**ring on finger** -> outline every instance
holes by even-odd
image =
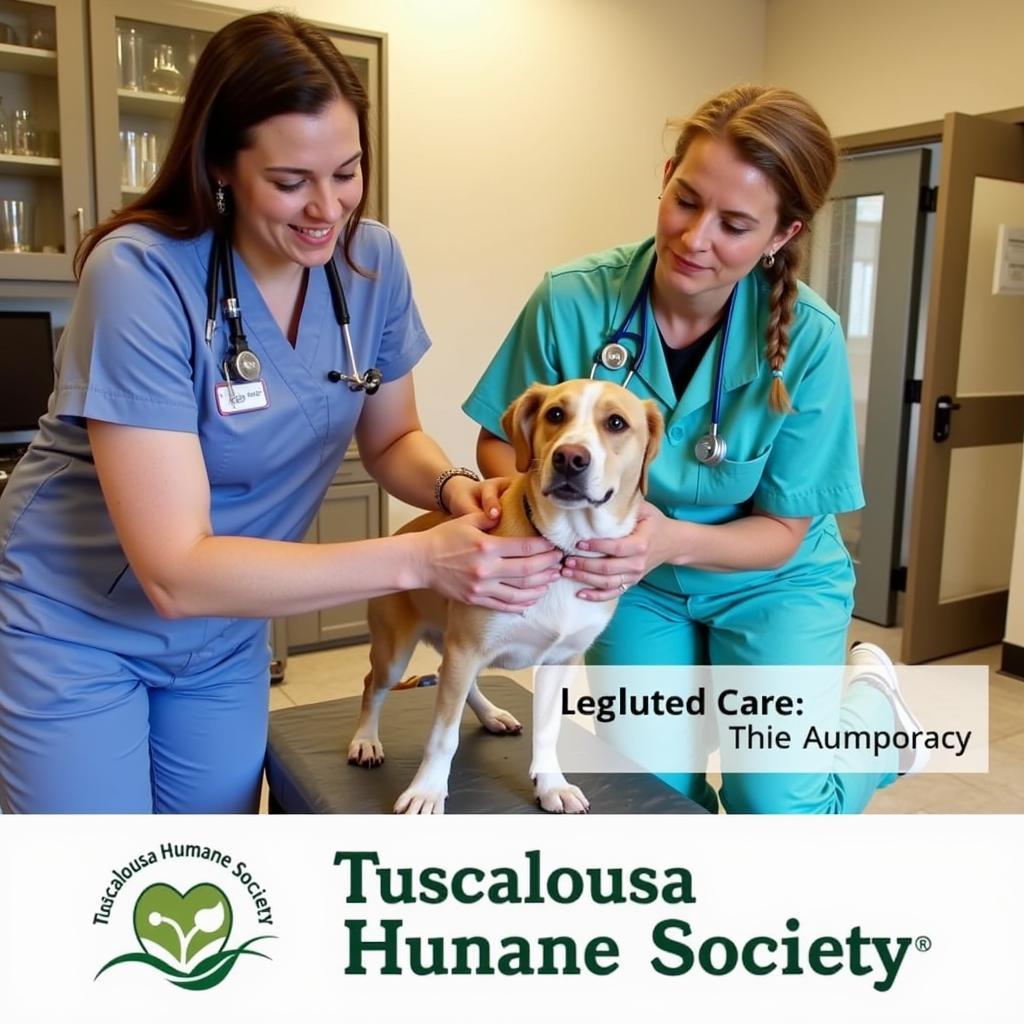
[[[620,579],[618,587],[620,593],[625,593],[629,585],[625,582],[624,575],[620,573]]]

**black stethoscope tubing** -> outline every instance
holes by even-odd
[[[223,278],[223,312],[229,328],[229,351],[222,367],[225,380],[230,384],[233,378],[248,382],[259,380],[262,370],[259,358],[248,346],[242,327],[241,310],[237,295],[233,251],[227,234],[215,234],[212,241],[207,281],[207,314],[205,336],[207,344],[211,345],[216,326],[217,288],[218,276]],[[368,396],[377,392],[383,380],[380,369],[371,368],[361,375],[358,370],[349,328],[350,318],[345,294],[333,255],[325,267],[332,304],[336,319],[341,331],[350,371],[329,370],[327,377],[332,383],[345,382],[351,391],[364,391]]]
[[[333,382],[346,382],[351,391],[363,390],[368,396],[376,393],[382,381],[382,373],[376,368],[369,368],[363,376],[359,374],[349,328],[350,318],[347,302],[335,260],[332,256],[325,266],[332,303],[336,319],[341,331],[351,373],[345,374],[337,370],[328,371],[328,379]]]
[[[593,362],[590,377],[594,378],[599,363],[609,370],[616,371],[629,364],[629,368],[622,386],[628,387],[629,382],[642,363],[647,350],[646,309],[641,308],[649,298],[656,264],[656,256],[647,271],[640,289],[620,325],[601,349]],[[704,465],[715,466],[724,460],[727,448],[725,440],[719,433],[725,357],[737,290],[734,286],[727,303],[717,360],[713,390],[710,430],[698,440],[694,448],[695,458]],[[638,345],[631,362],[627,350],[621,344],[622,339],[634,340]],[[640,309],[640,333],[629,331],[629,326]]]

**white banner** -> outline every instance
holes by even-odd
[[[394,1021],[544,1022],[567,1019],[664,1021],[719,1016],[728,1021],[1010,1021],[1019,1015],[1019,930],[1024,911],[1019,859],[1024,839],[1023,817],[547,817],[535,816],[431,818],[347,817],[180,818],[0,817],[0,1019],[17,1024],[63,1021]]]
[[[704,773],[706,769],[752,773],[886,773],[913,762],[915,772],[978,774],[988,773],[989,672],[986,666],[892,666],[891,677],[917,722],[913,727],[893,715],[891,699],[854,666],[579,666],[544,666],[534,670],[534,722],[549,722],[557,731],[557,743],[534,753],[534,766],[547,770],[588,773],[603,772]],[[544,769],[544,752],[555,759]],[[534,742],[547,731],[534,729]]]

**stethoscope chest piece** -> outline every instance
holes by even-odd
[[[257,355],[247,348],[239,351],[229,360],[227,367],[229,375],[234,376],[245,382],[253,382],[260,378],[262,371],[261,363]]]
[[[617,371],[623,368],[627,363],[629,359],[629,354],[626,348],[621,344],[617,342],[611,342],[603,347],[600,352],[599,356],[601,364],[607,369],[611,371]]]
[[[725,458],[727,447],[725,439],[716,433],[708,433],[701,437],[694,446],[694,453],[697,461],[704,465],[715,466],[721,463]]]
[[[345,382],[351,392],[363,391],[367,395],[373,395],[378,391],[384,380],[381,371],[376,368],[370,368],[363,375],[359,375],[353,363],[354,374],[345,374],[337,370],[330,370],[327,375],[328,380],[334,383]]]

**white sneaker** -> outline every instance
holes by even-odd
[[[904,698],[899,685],[898,676],[892,661],[881,648],[871,642],[856,642],[850,647],[849,664],[860,670],[852,681],[861,681],[875,686],[887,696],[893,709],[896,730],[908,733],[923,732],[924,728],[911,711]],[[930,751],[914,746],[899,751],[899,775],[919,773],[930,759]]]

